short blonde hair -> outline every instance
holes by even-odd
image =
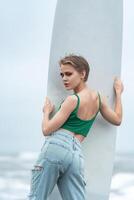
[[[69,64],[73,67],[80,73],[83,71],[87,72],[86,73],[84,78],[84,82],[85,82],[87,81],[90,69],[89,65],[87,61],[84,57],[75,55],[74,54],[70,54],[70,55],[64,57],[59,61],[60,67],[62,63],[64,65]]]

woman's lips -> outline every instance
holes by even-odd
[[[70,85],[68,83],[64,83],[65,87],[66,86]]]

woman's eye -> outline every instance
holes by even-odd
[[[68,72],[64,74],[67,75],[65,76],[71,76],[73,74],[69,72]],[[60,73],[60,76],[63,77],[64,77],[64,75],[63,73]]]
[[[71,76],[73,74],[71,73],[66,73],[67,76]]]
[[[63,73],[60,73],[60,76],[63,77],[64,76]]]

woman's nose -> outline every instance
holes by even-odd
[[[64,76],[63,79],[63,81],[67,81],[67,77]]]

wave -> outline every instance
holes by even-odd
[[[9,153],[5,154],[0,154],[0,162],[3,161],[9,161],[17,159],[20,160],[31,160],[35,159],[38,155],[39,152],[18,152],[20,153],[16,153],[8,154]]]

